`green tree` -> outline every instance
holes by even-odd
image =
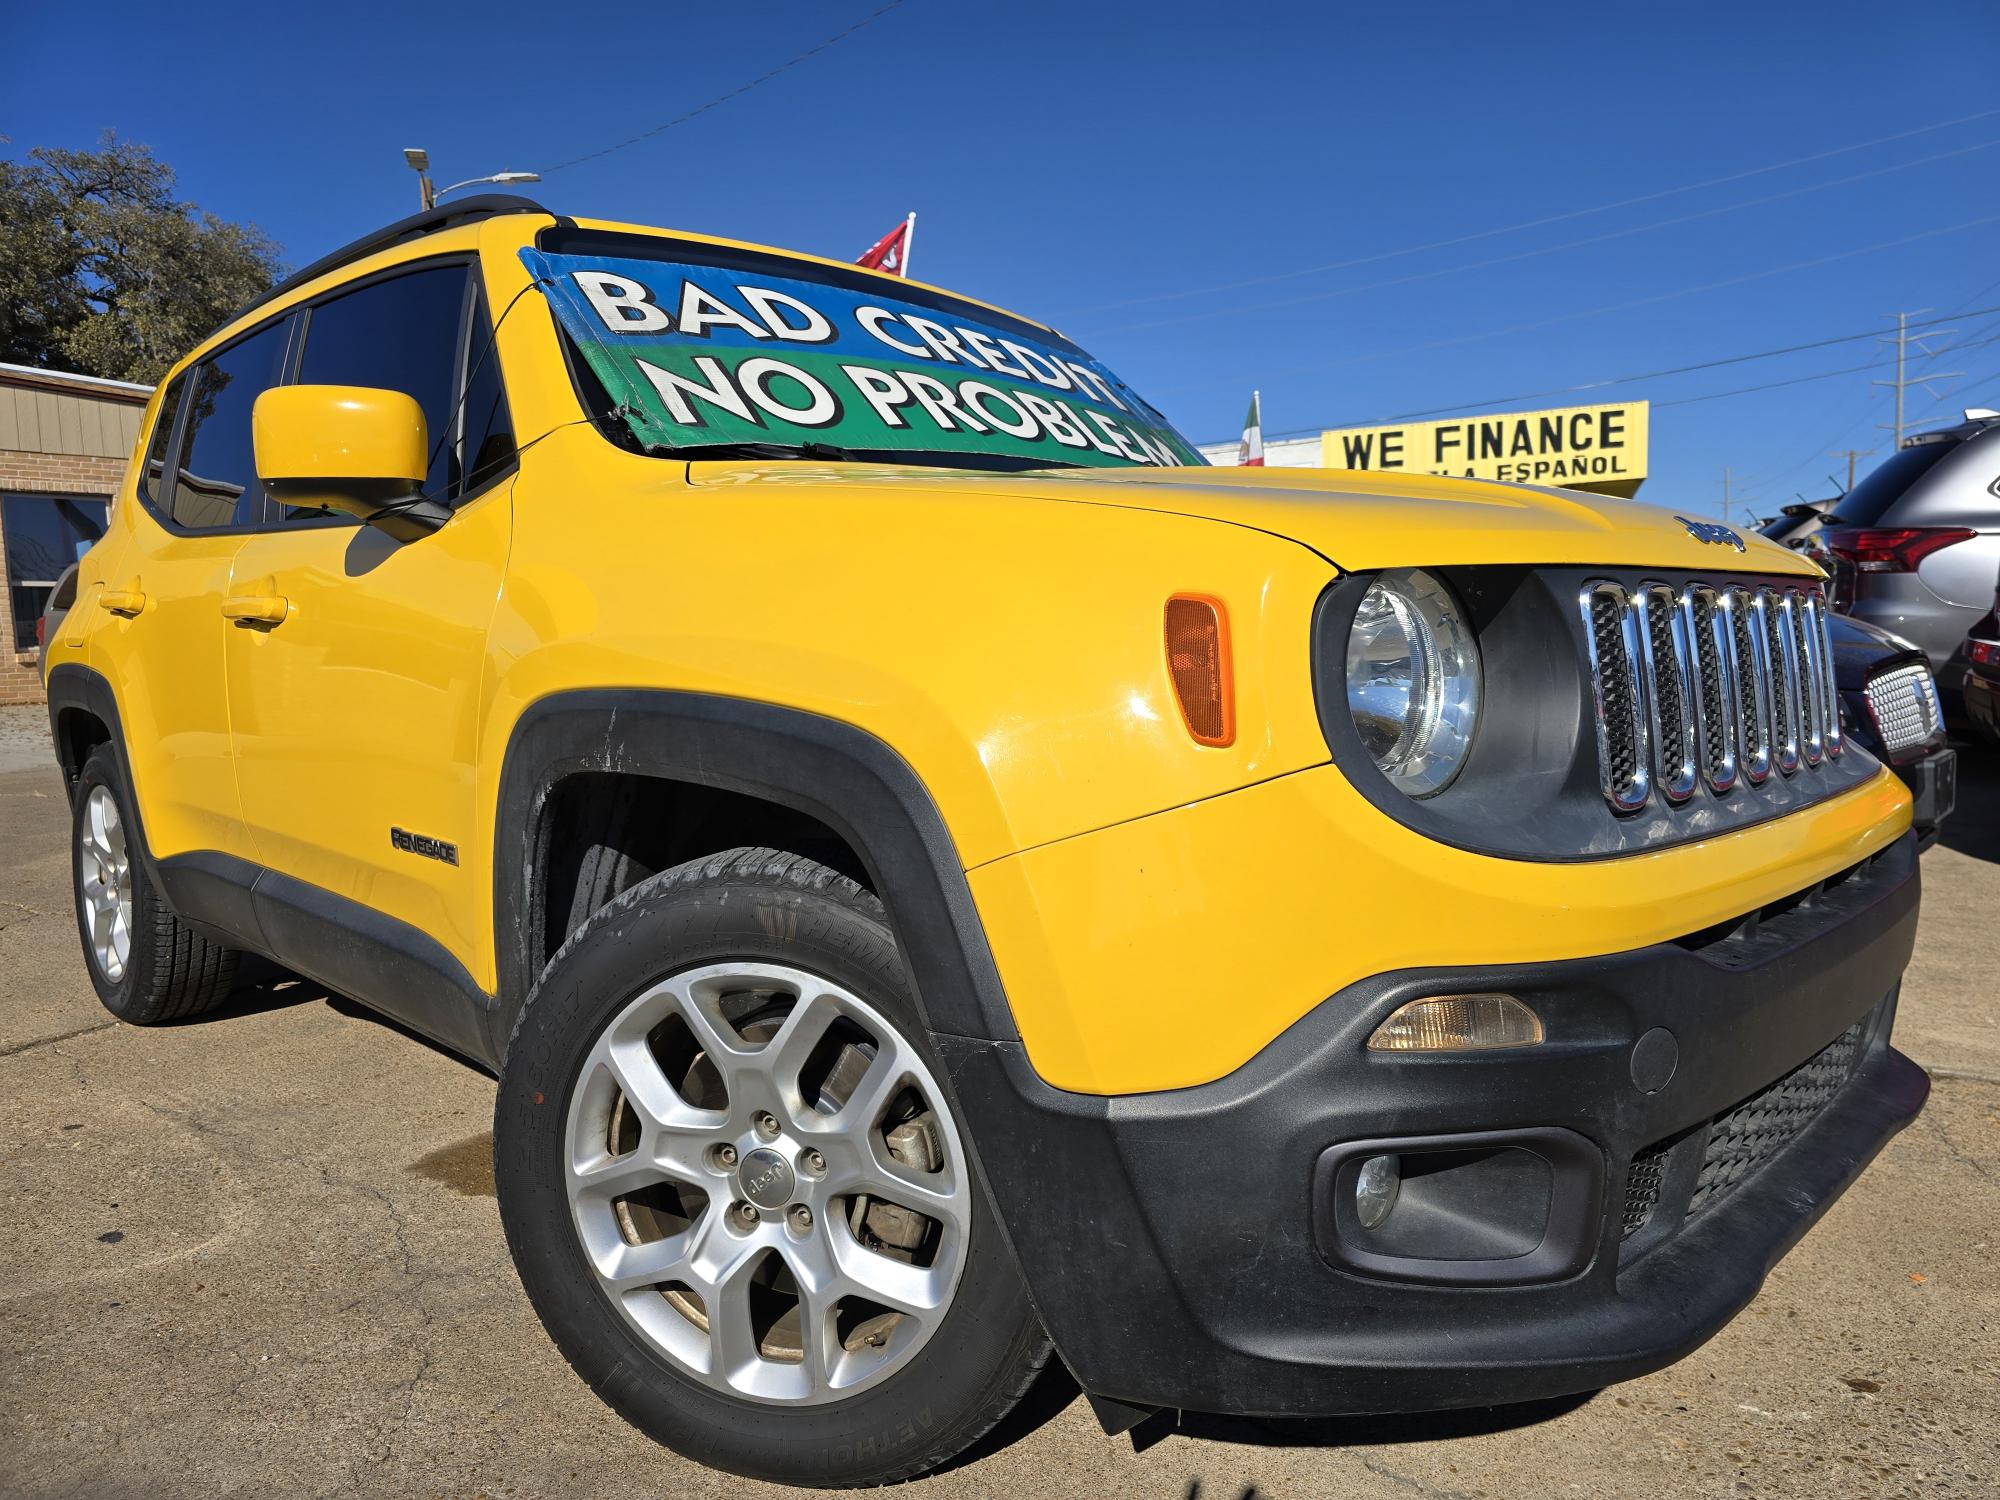
[[[36,148],[24,160],[0,161],[0,361],[143,382],[155,381],[186,351],[274,281],[281,270],[278,246],[254,226],[231,223],[173,196],[174,172],[143,145],[120,141],[108,131],[93,151]]]

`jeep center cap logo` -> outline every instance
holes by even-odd
[[[738,1175],[740,1190],[743,1197],[761,1209],[782,1209],[793,1197],[795,1186],[795,1174],[788,1162],[776,1151],[766,1147],[760,1147],[749,1152],[743,1159]]]
[[[1747,550],[1744,542],[1738,533],[1729,527],[1715,523],[1692,520],[1676,514],[1674,518],[1680,522],[1695,539],[1704,543],[1724,544],[1733,546],[1740,554]]]

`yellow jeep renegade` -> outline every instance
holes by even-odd
[[[924,284],[732,241],[558,217],[525,200],[488,197],[406,220],[298,273],[172,371],[47,661],[53,731],[73,800],[77,919],[95,988],[135,1024],[194,1014],[223,996],[238,952],[262,952],[496,1069],[498,1203],[517,1268],[551,1336],[590,1387],[645,1432],[709,1464],[771,1479],[853,1485],[921,1473],[988,1431],[1057,1351],[1112,1432],[1164,1407],[1266,1415],[1408,1411],[1585,1391],[1665,1365],[1711,1336],[1925,1098],[1925,1076],[1888,1043],[1919,901],[1905,790],[1841,732],[1819,572],[1794,553],[1667,510],[1561,492],[1399,474],[1209,469],[1152,406],[1047,327]]]

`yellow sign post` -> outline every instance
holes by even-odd
[[[1555,486],[1630,497],[1647,474],[1649,404],[1641,402],[1477,416],[1387,426],[1329,430],[1322,433],[1322,465],[1331,468],[1423,473]]]

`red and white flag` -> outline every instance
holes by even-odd
[[[905,220],[880,239],[856,260],[857,265],[907,277],[914,234],[915,213],[911,211]]]
[[[1239,447],[1238,466],[1264,466],[1265,462],[1261,425],[1260,392],[1254,392],[1247,414]]]

